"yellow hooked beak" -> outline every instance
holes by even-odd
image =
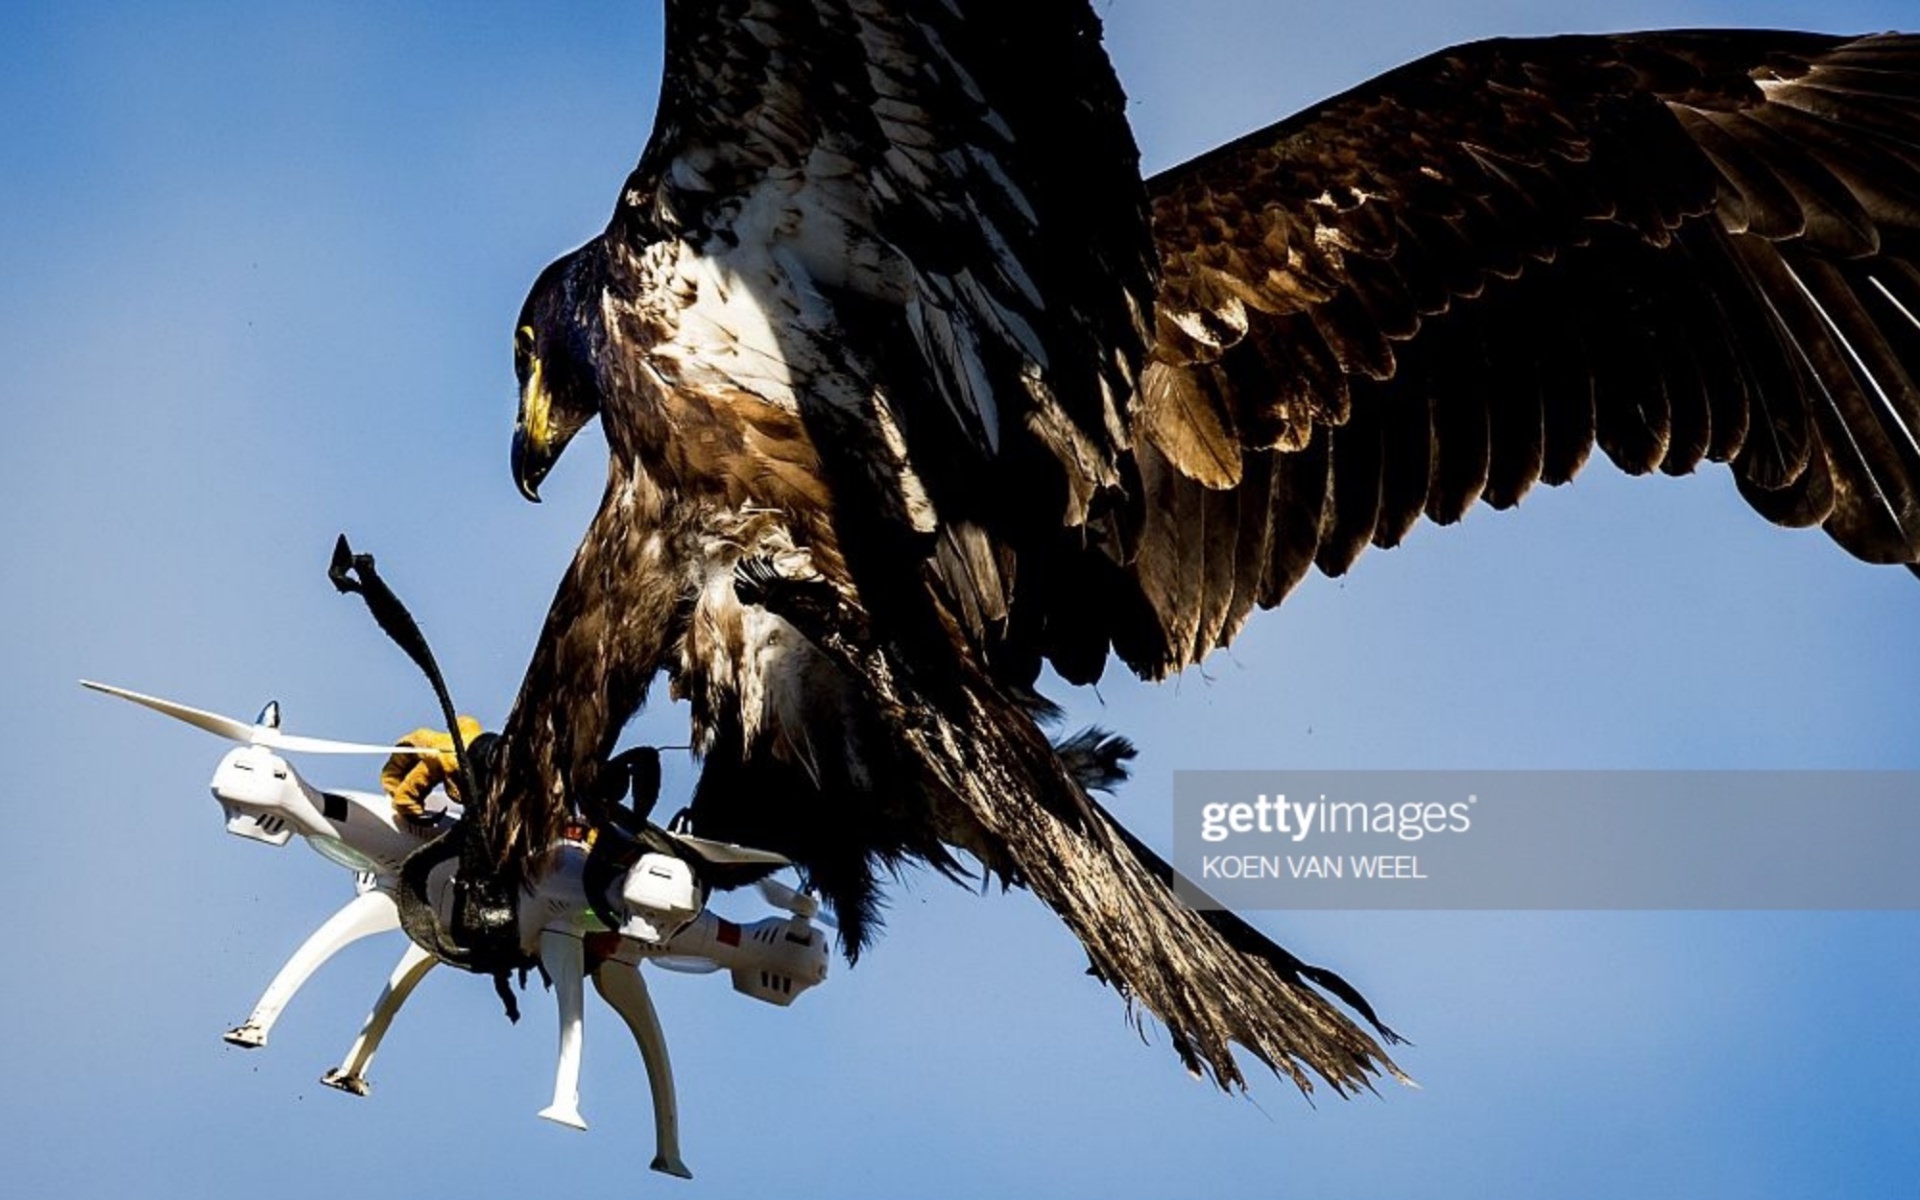
[[[532,356],[526,381],[522,388],[519,412],[512,444],[511,465],[515,481],[522,495],[531,502],[539,503],[538,488],[558,456],[553,444],[549,394],[545,386],[540,359]]]

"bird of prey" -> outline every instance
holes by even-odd
[[[654,130],[604,232],[539,275],[515,328],[520,404],[512,468],[529,499],[576,431],[598,416],[611,453],[605,496],[556,595],[473,822],[491,870],[507,883],[533,872],[564,819],[605,803],[619,734],[661,675],[688,704],[703,769],[685,815],[693,833],[785,852],[837,912],[849,958],[873,937],[879,880],[906,862],[1028,888],[1078,935],[1097,975],[1163,1024],[1189,1069],[1241,1086],[1234,1044],[1301,1085],[1348,1091],[1390,1072],[1389,1032],[1339,976],[1301,962],[1231,915],[1187,910],[1168,887],[1168,867],[1091,798],[1123,775],[1127,744],[1096,731],[1054,740],[1036,682],[1044,665],[1073,685],[1096,681],[1111,658],[1151,680],[1195,663],[1316,570],[1337,577],[1367,548],[1573,478],[1595,448],[1629,474],[1725,464],[1762,517],[1821,529],[1861,560],[1914,566],[1920,539],[1920,37],[1702,31],[1479,42],[1434,54],[1144,181],[1118,86],[1086,0],[666,0],[666,67]]]

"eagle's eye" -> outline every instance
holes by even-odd
[[[534,332],[530,326],[522,326],[516,331],[515,340],[515,354],[517,359],[524,361],[529,359],[533,356],[534,346]]]

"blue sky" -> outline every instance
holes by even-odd
[[[590,1009],[585,1138],[533,1119],[551,1086],[552,1010],[538,997],[510,1029],[483,982],[442,971],[422,986],[375,1067],[371,1101],[321,1088],[399,950],[390,940],[349,951],[299,997],[264,1052],[221,1045],[288,951],[348,893],[340,874],[297,847],[277,852],[224,836],[203,785],[220,750],[211,740],[72,686],[93,676],[246,716],[274,696],[300,731],[375,740],[421,724],[433,705],[413,670],[322,577],[337,532],[374,551],[427,627],[463,707],[496,724],[510,701],[551,590],[599,494],[599,442],[584,437],[532,507],[517,499],[506,471],[513,315],[539,267],[597,231],[649,125],[659,61],[657,5],[266,6],[74,4],[13,13],[0,56],[0,325],[11,432],[0,444],[9,586],[0,590],[0,791],[17,852],[1,887],[20,924],[0,1013],[9,1086],[0,1095],[0,1174],[18,1194],[281,1196],[549,1189],[696,1194],[958,1195],[1895,1195],[1920,1172],[1911,1118],[1920,1108],[1920,919],[1911,914],[1260,914],[1284,945],[1347,973],[1417,1045],[1402,1058],[1424,1088],[1311,1108],[1278,1081],[1228,1099],[1187,1080],[1155,1030],[1142,1047],[1053,918],[1024,895],[978,897],[924,876],[904,881],[878,951],[787,1012],[734,997],[719,979],[664,977],[655,988],[677,1059],[692,1187],[649,1174],[648,1102],[638,1057],[604,1010]],[[1175,767],[1920,767],[1911,706],[1920,654],[1920,584],[1751,517],[1724,478],[1627,481],[1602,465],[1574,485],[1369,556],[1346,581],[1316,580],[1203,668],[1156,689],[1118,678],[1070,698],[1076,715],[1135,734],[1146,750],[1116,810],[1165,845]],[[1916,23],[1903,3],[1303,4],[1118,0],[1102,8],[1149,166],[1164,167],[1422,52],[1486,34],[1733,23],[1866,30]],[[663,705],[636,724],[636,737],[676,742],[683,718]],[[372,765],[314,762],[316,781],[368,787]]]

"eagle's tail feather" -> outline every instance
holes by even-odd
[[[1044,900],[1082,941],[1096,975],[1165,1025],[1174,1048],[1188,1069],[1226,1089],[1246,1086],[1231,1047],[1238,1044],[1309,1093],[1316,1075],[1343,1096],[1366,1087],[1381,1073],[1409,1082],[1374,1037],[1319,991],[1323,989],[1361,1015],[1388,1044],[1399,1041],[1355,989],[1335,973],[1305,964],[1229,912],[1203,912],[1187,906],[1173,893],[1171,868],[1086,796],[1037,730],[1010,710],[998,721],[993,701],[975,693],[967,719],[923,724],[913,735],[920,758],[939,775],[938,784],[980,827],[990,869],[999,869]]]

